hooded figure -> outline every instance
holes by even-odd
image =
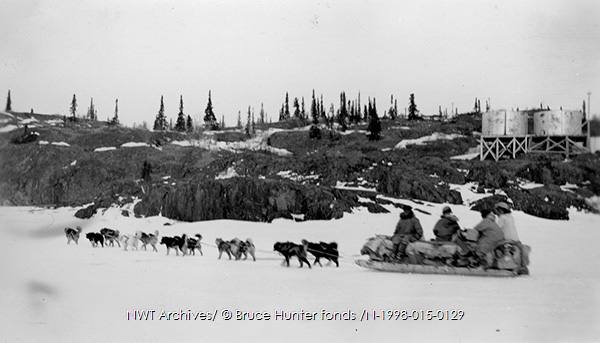
[[[520,241],[516,228],[515,222],[512,216],[510,208],[508,204],[504,202],[498,202],[495,206],[495,213],[497,214],[497,218],[496,222],[501,229],[503,233],[506,240],[510,240],[518,242]]]
[[[415,217],[414,213],[410,207],[406,207],[400,215],[400,219],[397,224],[392,240],[394,244],[394,255],[398,256],[398,253],[404,254],[407,245],[411,242],[419,240],[423,237],[423,231],[419,220]]]
[[[452,210],[447,205],[443,210],[441,217],[437,222],[434,227],[433,231],[437,241],[451,241],[453,235],[461,228],[458,224],[458,219],[452,212]]]
[[[485,209],[481,211],[482,221],[473,228],[479,232],[479,237],[477,242],[478,250],[479,250],[485,253],[491,253],[493,249],[497,246],[497,244],[504,240],[504,235],[502,231],[495,221],[494,222],[495,216],[491,210]]]
[[[477,254],[480,258],[484,268],[489,268],[493,267],[494,257],[493,250],[500,242],[504,240],[504,235],[502,231],[495,221],[495,216],[492,210],[486,209],[481,210],[482,221],[473,228],[480,233],[477,242]]]

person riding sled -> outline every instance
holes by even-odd
[[[423,237],[423,230],[419,220],[415,215],[411,208],[406,206],[400,214],[400,219],[397,224],[392,240],[394,247],[394,252],[393,256],[396,258],[402,258],[405,254],[406,246],[411,242],[419,240]]]
[[[497,202],[494,207],[494,211],[497,216],[496,222],[501,229],[503,233],[506,240],[512,240],[510,241],[520,242],[520,240],[516,228],[515,222],[512,216],[510,206],[505,202]]]
[[[509,241],[518,247],[520,251],[519,257],[520,269],[520,274],[528,274],[529,254],[530,248],[526,248],[521,242],[518,235],[515,223],[509,204],[505,202],[498,202],[494,207],[494,211],[497,216],[496,222],[503,232],[505,240]]]
[[[494,259],[493,250],[498,244],[504,240],[504,235],[501,228],[495,223],[495,214],[490,209],[484,209],[480,211],[481,213],[482,221],[473,228],[473,229],[479,233],[479,237],[477,241],[477,254],[480,258],[485,269],[492,268]]]
[[[458,224],[458,218],[453,214],[451,209],[446,205],[443,209],[441,217],[437,222],[433,228],[433,232],[436,237],[435,240],[438,241],[451,241],[453,236],[460,230],[460,226]]]

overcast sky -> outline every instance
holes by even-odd
[[[2,105],[8,89],[12,89],[13,109],[49,113],[67,113],[73,92],[80,102],[79,114],[85,114],[91,96],[95,100],[101,119],[112,115],[115,98],[119,97],[120,117],[126,123],[146,121],[151,123],[159,107],[160,96],[164,94],[167,115],[175,118],[180,93],[184,96],[185,112],[198,118],[206,104],[208,90],[212,89],[214,106],[218,117],[224,113],[228,125],[235,122],[238,111],[253,105],[257,113],[261,102],[275,121],[286,91],[293,97],[304,96],[308,103],[312,89],[324,94],[326,106],[339,103],[339,92],[345,89],[348,98],[354,98],[360,89],[363,103],[368,96],[376,97],[380,112],[389,105],[390,94],[397,96],[400,109],[407,107],[409,93],[415,93],[417,105],[425,113],[436,113],[439,105],[450,109],[453,103],[460,111],[472,108],[475,97],[490,99],[494,108],[531,107],[542,102],[552,107],[580,108],[587,92],[592,91],[592,112],[600,112],[600,0],[539,0],[385,1],[237,0],[233,1],[67,0],[56,1],[0,0],[0,90]]]

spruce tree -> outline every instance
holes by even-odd
[[[218,125],[217,122],[213,109],[211,96],[211,92],[209,89],[208,102],[205,111],[204,121],[205,123],[206,128],[213,130],[214,130],[218,129]]]
[[[238,111],[237,127],[239,129],[243,128],[242,127],[241,115],[241,111]]]
[[[368,133],[369,140],[378,140],[380,139],[381,127],[381,123],[379,119],[377,114],[375,98],[373,100],[373,106],[371,107],[371,111],[369,120],[368,129],[369,135]]]
[[[346,131],[347,127],[347,120],[348,114],[346,104],[346,99],[345,92],[341,92],[340,95],[340,107],[338,117],[338,123],[340,124],[341,130],[342,131]]]
[[[186,124],[186,131],[189,132],[193,132],[193,123],[192,119],[190,115],[187,115]]]
[[[358,93],[357,106],[357,112],[356,114],[357,122],[361,122],[360,121],[362,118],[361,110],[360,97],[360,92]]]
[[[301,118],[304,122],[307,119],[305,109],[305,105],[304,98],[302,95],[301,104]]]
[[[289,99],[287,91],[286,93],[284,107],[284,120],[286,120],[290,118],[289,103]]]
[[[245,128],[245,134],[248,136],[250,136],[251,132],[251,110],[249,105],[248,107],[247,116],[247,120]]]
[[[417,107],[415,102],[414,95],[415,94],[411,93],[409,98],[408,119],[410,120],[414,120],[419,119],[419,116]]]
[[[110,124],[115,125],[119,125],[118,110],[118,99],[116,99],[115,102],[115,110],[114,115],[110,122]]]
[[[11,92],[9,89],[8,92],[6,103],[5,111],[7,112],[12,111],[12,107]]]
[[[318,124],[319,112],[318,114],[317,108],[317,104],[316,102],[314,89],[313,88],[312,95],[312,99],[310,113],[311,111],[312,122],[314,125]]]
[[[224,115],[222,115],[220,126],[220,129],[224,129],[225,127],[225,122]]]
[[[167,129],[167,122],[166,117],[164,113],[164,102],[162,94],[161,96],[160,107],[155,119],[153,127],[153,130],[158,130],[163,131]]]
[[[397,115],[395,112],[394,102],[393,93],[391,96],[391,100],[390,107],[389,111],[388,111],[390,119],[395,120]]]
[[[284,108],[285,106],[286,105],[282,104],[279,114],[279,120],[277,121],[281,121],[280,122],[285,120],[285,112]]]
[[[73,96],[71,103],[70,110],[71,115],[73,120],[75,120],[76,117],[77,105],[76,95],[74,93]]]
[[[186,118],[184,113],[183,112],[183,102],[182,95],[180,95],[180,99],[179,112],[177,116],[175,127],[176,132],[177,131],[182,132],[186,131]]]
[[[96,121],[97,119],[97,112],[94,105],[93,100],[93,98],[91,98],[90,106],[89,106],[87,115],[89,120],[92,121]]]
[[[323,96],[321,93],[320,100],[320,106],[319,106],[321,113],[320,112],[321,117],[326,117],[326,115],[323,103]]]
[[[296,119],[300,119],[301,118],[300,113],[300,107],[299,102],[297,97],[295,97],[294,100],[293,104],[294,108],[294,116]]]
[[[265,113],[263,104],[261,101],[261,108],[260,113],[259,124],[264,125],[265,123]]]
[[[373,106],[372,111],[373,109],[373,115],[378,116],[376,106],[376,100],[374,97],[373,102]]]

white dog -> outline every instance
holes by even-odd
[[[123,245],[125,251],[127,251],[129,246],[138,250],[138,246],[139,240],[135,235],[125,235],[123,234],[119,236],[119,239]]]

